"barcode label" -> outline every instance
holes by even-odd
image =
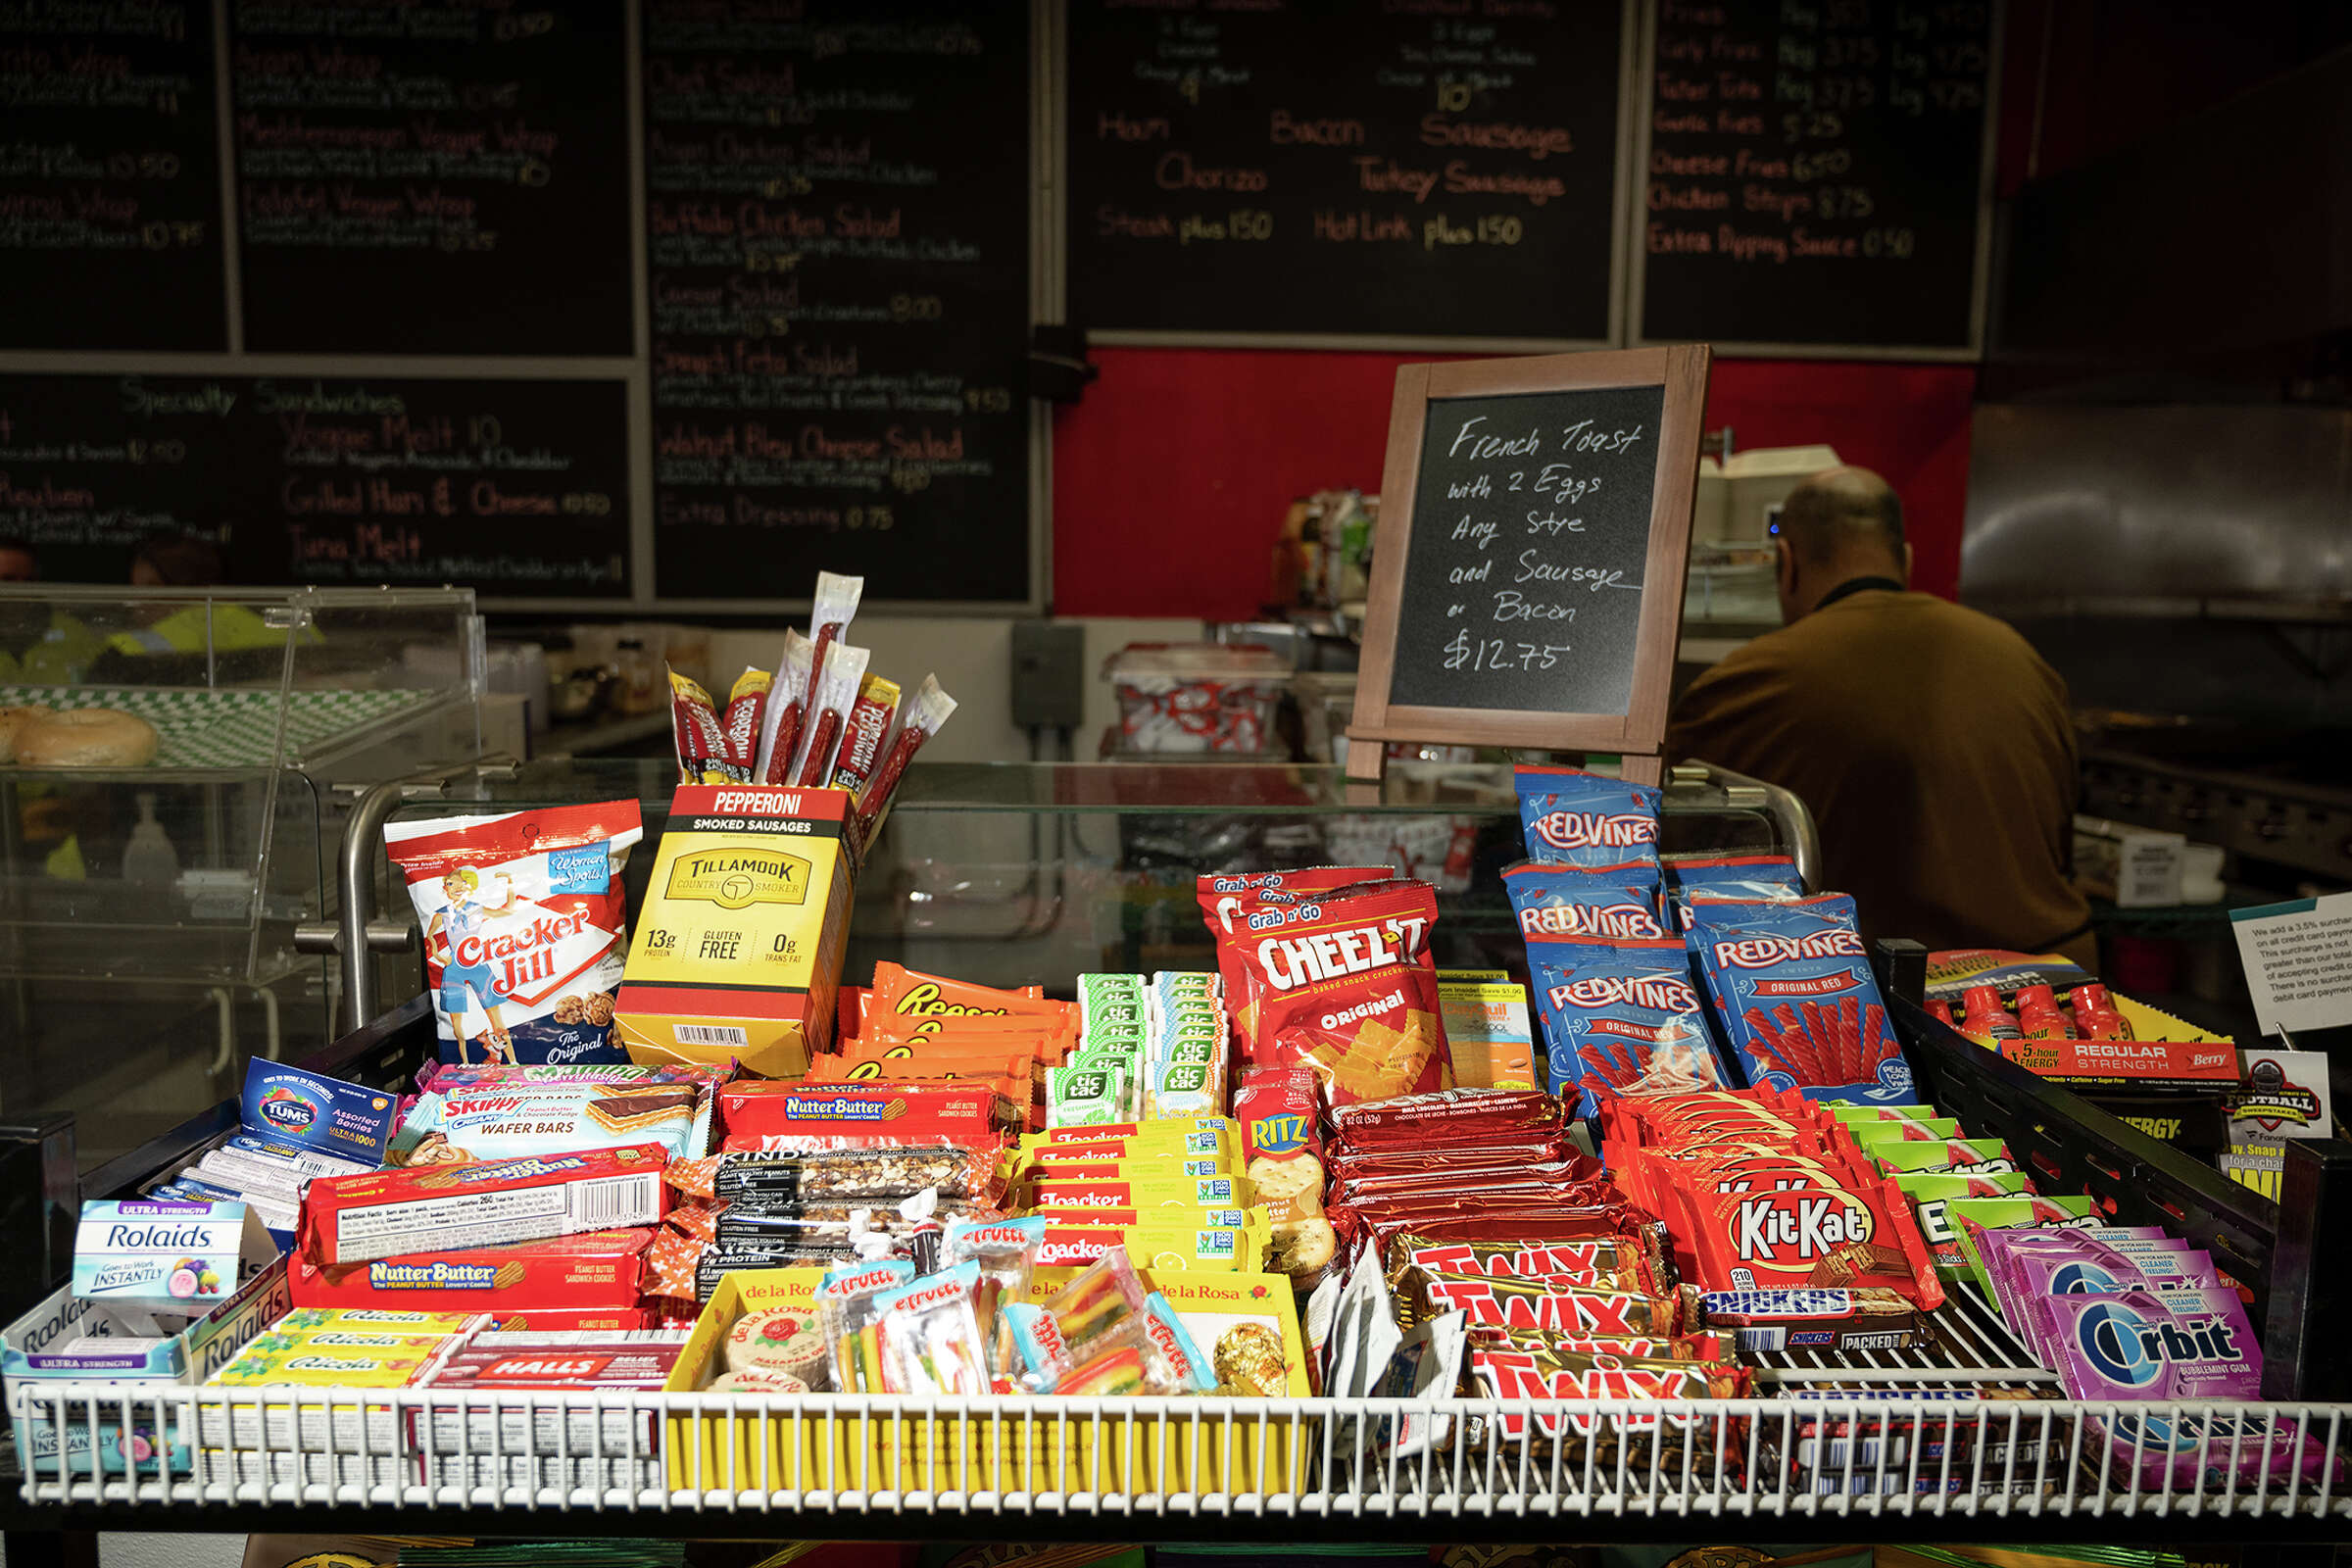
[[[748,1031],[741,1026],[680,1024],[672,1026],[676,1043],[683,1045],[721,1047],[748,1047]]]
[[[631,1225],[651,1222],[646,1212],[649,1205],[645,1182],[639,1175],[632,1175],[612,1179],[575,1183],[570,1188],[570,1212],[575,1218],[600,1226],[612,1223]]]

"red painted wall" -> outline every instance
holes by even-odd
[[[1057,413],[1054,448],[1054,610],[1069,615],[1169,615],[1240,618],[1256,613],[1266,593],[1270,549],[1289,502],[1321,487],[1379,490],[1396,368],[1434,356],[1259,351],[1099,349],[1091,354],[1102,373],[1080,404]],[[1717,361],[1704,424],[1734,427],[1736,448],[1829,443],[1843,459],[1882,472],[1905,497],[1919,587],[1948,595],[1956,588],[1975,368],[1827,362]]]

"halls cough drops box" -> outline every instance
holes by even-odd
[[[830,1039],[852,890],[853,868],[844,834],[850,800],[847,791],[741,785],[685,785],[675,791],[633,938],[615,1007],[616,1033],[636,1061],[705,1064],[734,1060],[750,1071],[772,1077],[799,1077]]]

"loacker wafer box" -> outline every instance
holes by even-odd
[[[811,1054],[830,1048],[852,894],[853,866],[843,837],[852,799],[845,790],[685,784],[674,794],[616,999],[615,1031],[634,1061],[739,1065],[770,1078],[798,1078],[807,1072]]]

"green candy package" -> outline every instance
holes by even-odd
[[[1939,1276],[1947,1280],[1963,1277],[1968,1270],[1955,1233],[1945,1212],[1949,1201],[1977,1199],[1992,1199],[2033,1193],[2029,1177],[2020,1172],[1960,1175],[1942,1171],[1909,1173],[1893,1179],[1911,1205]]]
[[[1987,1304],[1996,1301],[1995,1294],[1977,1240],[1986,1231],[2052,1228],[2098,1229],[2107,1222],[2096,1210],[2095,1200],[2087,1196],[2020,1196],[1955,1199],[1944,1204],[1944,1221],[1958,1240],[1965,1272]]]

